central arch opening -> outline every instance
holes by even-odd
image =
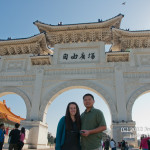
[[[54,95],[52,99],[50,99],[49,103],[47,106],[47,112],[46,121],[48,125],[48,131],[54,138],[56,135],[57,125],[59,121],[65,114],[67,106],[69,102],[76,102],[78,105],[80,110],[80,114],[82,114],[85,110],[86,109],[83,103],[83,95],[87,94],[88,93],[92,94],[94,96],[95,102],[94,107],[101,110],[103,112],[106,122],[107,126],[107,130],[106,132],[109,136],[111,133],[110,129],[111,121],[111,112],[107,102],[101,94],[94,90],[90,88],[79,86],[81,87],[70,87],[60,91],[56,94]]]

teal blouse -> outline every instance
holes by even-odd
[[[60,120],[57,127],[56,139],[56,143],[55,150],[61,150],[61,146],[64,144],[65,138],[65,116],[63,116]]]

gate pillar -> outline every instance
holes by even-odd
[[[50,148],[46,145],[48,144],[47,136],[48,132],[48,125],[40,121],[22,121],[21,124],[24,128],[25,126],[26,131],[26,135],[25,144],[24,148],[27,149],[43,149]]]
[[[137,135],[135,124],[135,122],[133,121],[131,122],[120,122],[112,123],[111,128],[111,132],[112,132],[111,134],[113,139],[116,141],[118,147],[118,142],[122,142],[120,141],[124,140],[131,146],[136,147],[138,146]]]

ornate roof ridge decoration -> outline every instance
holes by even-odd
[[[106,58],[107,62],[128,62],[129,60],[129,52],[108,52],[110,53],[106,53]]]
[[[33,24],[35,24],[38,28],[41,31],[39,32],[43,32],[42,28],[43,29],[45,29],[51,31],[60,31],[73,30],[86,29],[107,27],[109,26],[110,27],[114,25],[114,23],[118,22],[117,23],[117,24],[118,25],[113,27],[120,28],[121,19],[125,16],[121,14],[120,14],[116,16],[107,20],[98,22],[84,23],[72,24],[56,25],[46,24],[42,22],[38,21],[33,22]]]
[[[124,30],[120,29],[112,28],[113,40],[113,46],[111,48],[112,51],[122,51],[122,50],[124,51],[128,49],[143,48],[150,48],[150,32],[149,30],[135,31]]]
[[[24,44],[30,42],[36,42],[34,41],[38,40],[44,36],[44,33],[41,33],[30,37],[24,38],[13,39],[3,40],[1,38],[0,42],[0,46],[4,45],[2,44],[8,44],[6,45],[11,44]]]
[[[53,54],[53,52],[47,47],[46,42],[45,35],[44,33],[40,33],[40,34],[27,38],[23,39],[18,39],[4,40],[0,40],[0,56],[8,55],[12,55],[27,54],[40,54],[44,55]]]
[[[42,23],[38,21],[34,22],[34,23],[38,28],[40,32],[45,32],[46,34],[46,40],[48,45],[52,47],[54,47],[55,44],[68,43],[72,43],[96,41],[103,41],[108,44],[111,44],[112,37],[111,30],[112,27],[119,28],[120,28],[120,24],[122,19],[124,16],[121,14],[119,14],[119,15],[115,17],[108,20],[95,23],[76,24],[68,25],[59,25],[55,26]]]
[[[138,37],[136,36],[140,37],[145,36],[150,36],[150,30],[143,30],[131,31],[122,29],[112,28],[112,32],[118,35],[123,36],[134,37]]]

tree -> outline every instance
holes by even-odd
[[[48,132],[48,138],[47,136],[48,140],[49,145],[50,144],[54,144],[54,142],[55,136],[54,138],[50,132]]]

